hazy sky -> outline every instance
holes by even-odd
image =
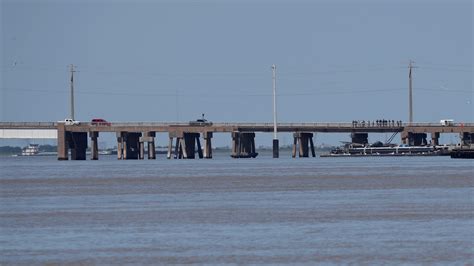
[[[380,118],[408,121],[408,61],[414,59],[414,120],[418,122],[437,122],[441,119],[450,118],[460,121],[473,121],[473,3],[469,0],[424,1],[150,1],[47,1],[0,0],[1,16],[1,121],[55,121],[69,117],[69,64],[75,64],[76,120],[86,121],[98,117],[113,121],[190,121],[205,113],[208,119],[217,122],[272,122],[272,95],[271,64],[277,64],[278,113],[280,122],[297,122],[373,120]]]

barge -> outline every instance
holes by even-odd
[[[355,157],[378,156],[446,156],[450,155],[451,146],[417,146],[399,145],[367,146],[363,146],[355,147],[351,144],[344,147],[339,148],[332,150],[327,154],[321,154],[320,157]]]

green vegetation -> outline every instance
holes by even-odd
[[[2,156],[6,156],[17,155],[21,154],[23,148],[19,147],[5,146],[1,146],[0,149],[0,155]],[[51,145],[40,145],[38,148],[40,153],[43,152],[56,152],[57,150],[57,146]]]
[[[56,152],[57,150],[57,146],[51,145],[40,145],[39,148],[39,152]]]
[[[19,147],[3,146],[1,147],[0,148],[0,155],[11,155],[20,154],[22,149]]]

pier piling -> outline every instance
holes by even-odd
[[[99,132],[95,132],[93,131],[89,133],[91,141],[91,160],[98,160],[99,156],[98,149],[98,140]]]
[[[293,134],[294,141],[293,142],[292,153],[292,157],[295,158],[296,157],[296,153],[297,149],[299,151],[298,153],[299,157],[309,157],[309,150],[311,150],[312,157],[315,157],[315,153],[313,139],[312,141],[313,133],[305,132],[297,132]]]
[[[258,154],[257,152],[256,154],[255,143],[255,133],[251,132],[232,132],[232,152],[231,157],[234,158],[255,158]]]

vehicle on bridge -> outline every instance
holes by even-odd
[[[66,125],[79,125],[80,123],[80,121],[78,121],[71,119],[68,118],[61,121],[58,121],[58,123],[64,123]]]
[[[99,118],[95,118],[91,120],[91,125],[96,125],[107,126],[111,126],[111,123],[105,120],[106,119]]]
[[[194,126],[211,126],[212,124],[212,122],[207,120],[204,118],[204,114],[202,114],[202,118],[198,119],[194,121],[190,121],[189,124],[189,125]]]
[[[440,124],[443,126],[453,126],[454,124],[454,120],[452,119],[442,119],[444,120],[440,120]]]

